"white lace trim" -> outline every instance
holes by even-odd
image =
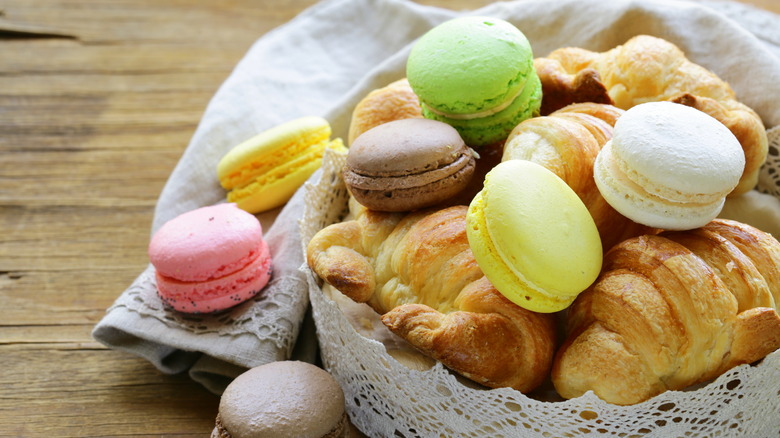
[[[292,350],[301,320],[308,304],[307,300],[302,298],[300,293],[303,288],[303,279],[290,276],[272,278],[268,285],[252,299],[224,311],[211,314],[187,314],[178,312],[165,306],[157,294],[156,283],[153,266],[149,265],[109,309],[108,314],[115,308],[122,307],[142,315],[153,317],[169,326],[185,330],[195,335],[205,333],[215,333],[221,335],[235,335],[252,334],[259,339],[272,342],[275,346],[289,354]]]
[[[644,403],[622,407],[603,402],[590,392],[581,397],[566,401],[545,401],[531,398],[511,389],[481,389],[460,380],[439,363],[425,371],[413,370],[402,365],[387,353],[383,344],[360,335],[335,302],[323,294],[315,275],[304,265],[324,364],[343,386],[351,419],[368,436],[536,437],[541,436],[569,437],[590,436],[684,436],[688,437],[743,436],[767,437],[776,436],[780,423],[777,411],[780,394],[780,351],[776,351],[755,366],[742,365],[729,371],[711,383],[685,391],[668,391]],[[304,246],[319,229],[344,218],[348,194],[339,175],[346,155],[333,153],[325,155],[322,180],[306,186],[306,208],[301,222],[302,242]]]
[[[759,179],[757,190],[774,196],[780,199],[780,125],[768,131],[768,154],[766,162],[760,170]]]

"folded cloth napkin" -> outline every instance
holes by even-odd
[[[401,77],[411,43],[431,27],[460,14],[484,14],[515,22],[531,41],[536,56],[542,56],[559,47],[573,45],[601,51],[621,43],[634,34],[646,33],[666,38],[681,47],[691,59],[712,69],[736,89],[740,99],[760,113],[768,127],[780,125],[780,80],[777,76],[780,50],[780,38],[775,15],[731,2],[635,1],[562,0],[554,3],[538,0],[525,0],[497,3],[475,11],[457,11],[425,6],[402,0],[327,0],[316,4],[287,23],[259,38],[211,100],[188,146],[163,189],[155,211],[152,233],[169,219],[189,210],[223,201],[225,194],[214,175],[217,162],[228,150],[245,139],[282,122],[305,115],[322,115],[331,122],[335,136],[346,137],[351,109],[366,92]],[[147,268],[118,298],[92,332],[95,339],[109,347],[145,357],[164,373],[187,372],[210,390],[218,394],[231,379],[246,368],[281,359],[316,360],[316,340],[307,313],[308,300],[306,280],[299,270],[303,263],[298,222],[304,205],[300,192],[282,209],[260,218],[272,224],[266,233],[274,261],[274,274],[267,288],[255,299],[224,312],[209,316],[181,315],[163,306],[156,294],[152,267]],[[727,20],[718,9],[736,17],[737,21]],[[701,29],[711,29],[710,35],[700,35]]]

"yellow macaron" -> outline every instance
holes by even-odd
[[[289,200],[295,192],[321,165],[325,149],[330,148],[340,151],[347,151],[340,138],[331,140],[331,127],[325,119],[313,115],[292,120],[267,130],[247,140],[231,149],[219,162],[217,168],[217,176],[223,188],[228,190],[227,201],[236,203],[238,207],[251,213],[259,213],[282,205]]]
[[[519,306],[538,312],[556,312],[569,306],[576,296],[594,282],[600,272],[603,254],[599,233],[591,216],[581,200],[561,178],[539,164],[523,160],[509,160],[499,164],[486,175],[483,189],[471,202],[467,216],[467,234],[470,246],[478,265],[497,290]]]

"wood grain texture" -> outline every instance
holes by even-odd
[[[145,436],[210,436],[219,399],[185,376],[165,376],[143,359],[103,347],[90,337],[92,327],[147,263],[146,249],[155,202],[166,180],[187,145],[209,100],[255,39],[292,18],[315,1],[203,0],[3,0],[0,4],[0,224],[0,301],[4,308],[0,321],[0,436],[44,437]],[[420,3],[457,9],[477,9],[490,1],[421,1]],[[780,5],[773,0],[754,3],[780,13]]]

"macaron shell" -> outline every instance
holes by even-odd
[[[521,160],[511,160],[501,163],[488,173],[484,188],[470,204],[467,219],[467,233],[472,251],[480,267],[494,286],[509,299],[524,308],[540,312],[556,312],[566,307],[595,280],[601,270],[602,252],[600,237],[593,220],[581,200],[559,177],[538,164]]]
[[[716,217],[720,213],[725,202],[725,194],[709,202],[688,202],[684,201],[674,202],[651,193],[625,175],[616,163],[612,151],[612,142],[607,142],[598,155],[594,164],[594,179],[599,191],[606,201],[616,210],[631,220],[651,227],[672,230],[683,230],[697,228],[706,224]]]
[[[526,83],[522,93],[506,108],[494,114],[485,117],[469,119],[454,119],[432,112],[424,103],[422,109],[424,117],[446,123],[457,130],[467,145],[477,148],[505,140],[513,129],[522,121],[539,115],[542,99],[542,89],[540,79],[534,74]]]
[[[408,211],[435,205],[455,195],[468,186],[475,169],[475,154],[463,141],[456,129],[442,122],[421,118],[413,118],[389,122],[370,129],[355,140],[349,149],[343,173],[343,177],[349,191],[358,202],[371,209],[382,211]]]
[[[221,396],[219,404],[219,415],[223,428],[234,437],[265,437],[269,438],[294,437],[308,437],[345,436],[331,433],[340,426],[344,428],[345,410],[344,393],[337,381],[323,369],[309,363],[294,361],[279,361],[265,364],[251,369],[243,373],[230,383]]]
[[[227,194],[227,201],[236,203],[239,208],[251,213],[256,213],[269,210],[284,205],[315,171],[320,168],[325,149],[330,148],[340,152],[347,152],[340,138],[332,141],[321,142],[309,147],[306,151],[266,172],[242,187],[234,189]]]
[[[697,228],[706,224],[720,213],[727,196],[737,185],[745,167],[745,158],[739,141],[722,123],[701,111],[687,106],[670,102],[651,102],[634,106],[616,121],[613,138],[604,145],[594,162],[594,179],[603,197],[614,209],[635,222],[657,228],[677,230]]]
[[[468,186],[476,167],[473,157],[467,165],[443,178],[434,180],[424,185],[405,188],[399,187],[384,189],[378,188],[373,190],[350,187],[349,191],[357,202],[370,209],[380,211],[396,212],[409,211],[438,204],[454,197]]]
[[[745,160],[741,145],[734,135],[719,121],[699,110],[683,105],[667,102],[650,102],[633,107],[616,121],[612,142],[612,153],[624,173],[631,179],[651,192],[671,200],[678,196],[696,202],[711,202],[728,194],[737,185],[744,169]]]
[[[416,173],[410,173],[398,176],[369,176],[361,174],[354,170],[346,168],[343,173],[345,181],[351,189],[380,190],[387,191],[385,190],[405,189],[425,186],[435,182],[444,180],[456,174],[473,170],[475,162],[475,158],[470,152],[465,150],[458,154],[453,153],[454,161],[434,167],[427,171]]]
[[[263,241],[255,258],[241,269],[233,273],[222,277],[200,282],[182,282],[156,273],[157,291],[162,301],[175,310],[186,313],[209,313],[227,309],[252,298],[264,288],[270,279],[272,271],[271,257],[266,243]]]
[[[327,121],[320,117],[308,116],[289,121],[269,129],[251,138],[236,146],[223,156],[217,167],[217,177],[224,188],[229,190],[248,183],[264,173],[283,163],[311,145],[327,141],[331,134],[331,128]]]
[[[412,118],[385,123],[369,130],[356,139],[349,148],[346,165],[353,173],[373,177],[385,177],[404,176],[426,172],[440,168],[453,162],[461,156],[470,152],[456,129],[445,123],[421,118]]]
[[[410,52],[407,65],[407,77],[415,93],[428,105],[443,113],[469,114],[496,107],[515,97],[525,85],[525,81],[533,74],[533,54],[528,40],[516,27],[506,21],[490,17],[469,16],[453,19],[434,27],[417,41]]]
[[[238,208],[235,204],[225,203],[200,208],[182,214],[167,222],[157,230],[151,239],[148,250],[150,260],[157,272],[167,277],[181,281],[203,281],[228,275],[246,266],[252,259],[256,258],[259,243],[262,239],[262,228],[258,220],[252,215]]]

